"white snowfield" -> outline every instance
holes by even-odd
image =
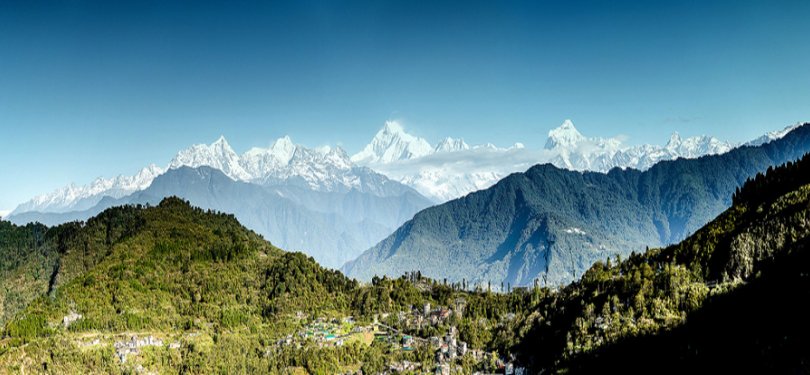
[[[119,198],[147,188],[156,177],[173,168],[207,166],[219,169],[234,180],[265,184],[282,183],[293,180],[317,191],[359,188],[372,170],[409,186],[438,203],[460,197],[474,191],[487,188],[511,173],[521,172],[538,163],[548,163],[571,170],[605,172],[615,167],[645,170],[660,161],[724,153],[738,146],[710,136],[682,137],[674,132],[665,145],[626,146],[619,138],[588,137],[580,133],[569,119],[549,132],[543,149],[528,149],[520,142],[508,147],[498,147],[492,144],[468,145],[463,139],[447,137],[434,146],[425,139],[407,133],[402,125],[395,121],[388,121],[362,150],[351,157],[340,147],[307,148],[296,144],[287,136],[278,139],[268,148],[254,147],[239,156],[222,136],[210,145],[198,144],[178,152],[165,169],[151,164],[132,176],[120,176],[108,179],[99,178],[87,185],[79,186],[72,184],[47,194],[37,196],[17,207],[11,214],[31,211],[50,212],[64,212],[89,208],[106,196]],[[745,144],[757,145],[781,138],[800,124],[771,132]]]

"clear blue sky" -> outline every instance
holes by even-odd
[[[150,161],[165,165],[176,151],[193,143],[210,142],[223,133],[239,152],[286,134],[309,146],[340,143],[351,153],[357,151],[387,119],[404,119],[407,128],[432,140],[445,135],[463,136],[469,143],[493,142],[504,145],[518,141],[541,148],[548,130],[570,117],[585,135],[626,135],[631,143],[662,143],[673,129],[687,135],[707,133],[740,142],[810,117],[810,1],[631,1],[532,1],[518,4],[504,1],[298,2],[294,4],[190,1],[168,5],[168,1],[24,1],[0,4],[0,161],[0,209],[12,208],[18,202],[72,181],[86,183],[98,176],[132,173]]]

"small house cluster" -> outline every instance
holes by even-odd
[[[431,345],[436,351],[436,361],[440,364],[454,360],[457,356],[464,356],[468,351],[468,346],[466,342],[458,340],[457,335],[457,331],[455,326],[451,326],[449,332],[443,337],[432,336],[429,340]]]
[[[289,335],[277,341],[279,345],[290,345],[295,344],[300,347],[302,342],[309,340],[316,342],[320,347],[333,346],[341,346],[351,334],[362,331],[362,327],[355,327],[355,320],[351,316],[340,319],[335,319],[317,318],[305,326],[295,335]]]
[[[125,363],[128,355],[138,355],[140,352],[140,348],[150,346],[163,346],[163,341],[150,335],[142,339],[138,339],[137,336],[133,336],[128,340],[115,342],[114,347],[121,363]]]

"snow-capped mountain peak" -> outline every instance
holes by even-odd
[[[378,131],[372,140],[363,150],[351,157],[352,161],[358,164],[365,165],[379,163],[388,163],[394,161],[412,159],[431,154],[433,151],[433,147],[425,139],[411,135],[405,132],[403,127],[397,121],[387,121],[384,127]]]
[[[706,155],[724,153],[736,146],[728,142],[721,141],[717,138],[703,135],[683,139],[678,132],[673,132],[667,144],[662,148],[674,158],[681,157],[691,158]]]
[[[384,127],[380,130],[384,133],[393,134],[408,134],[406,133],[405,133],[404,129],[400,123],[396,121],[386,121]]]
[[[796,124],[788,126],[780,130],[771,131],[749,142],[745,143],[745,145],[758,146],[772,141],[783,137],[789,133],[793,130],[809,123],[805,122],[797,122]]]
[[[456,151],[467,150],[471,148],[462,138],[454,139],[456,138],[447,137],[438,144],[435,148],[434,152],[451,152]]]
[[[145,167],[140,170],[137,174],[130,178],[129,188],[135,191],[142,190],[148,187],[156,177],[164,173],[166,171],[153,163]],[[120,179],[126,180],[126,177],[117,177]]]
[[[224,136],[220,136],[215,142],[209,145],[201,144],[197,144],[187,149],[180,151],[169,164],[169,169],[173,169],[185,166],[194,168],[202,166],[209,166],[218,169],[234,180],[249,180],[251,176],[240,164],[240,159],[228,143]]]
[[[549,131],[545,149],[551,149],[563,147],[564,148],[572,148],[586,139],[575,127],[573,123],[570,119],[566,119],[563,124],[556,128]]]
[[[710,154],[725,153],[735,145],[707,136],[683,138],[677,133],[673,133],[666,145],[626,146],[620,138],[588,137],[579,132],[571,120],[565,120],[561,125],[548,132],[548,138],[543,150],[526,149],[520,142],[508,148],[500,148],[490,143],[472,146],[461,146],[463,141],[451,138],[444,139],[435,149],[435,155],[444,150],[467,148],[471,151],[463,153],[450,153],[413,158],[406,163],[375,163],[372,167],[392,178],[415,188],[421,193],[438,201],[445,201],[489,186],[510,173],[521,171],[536,163],[551,163],[560,168],[606,172],[615,167],[641,169],[647,169],[659,161],[675,159],[679,157],[692,158]]]
[[[249,179],[258,179],[266,176],[274,170],[287,166],[298,148],[298,146],[294,144],[289,136],[284,136],[273,142],[269,148],[263,148],[255,147],[250,149],[241,156],[239,163],[249,175]]]
[[[473,146],[472,149],[477,150],[488,150],[493,151],[502,150],[492,143],[487,143]]]
[[[671,134],[670,138],[665,147],[665,148],[670,149],[670,150],[675,149],[681,145],[682,141],[680,134],[676,131]]]
[[[219,148],[226,149],[230,149],[232,150],[224,135],[220,135],[215,142],[212,143],[212,146],[215,146]]]
[[[283,164],[288,163],[296,149],[296,145],[294,144],[289,136],[285,136],[278,139],[271,145],[270,150],[273,155]]]

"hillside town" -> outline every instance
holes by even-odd
[[[466,356],[476,363],[493,359],[501,374],[512,375],[523,375],[526,369],[513,365],[514,358],[504,358],[478,348],[473,348],[466,342],[460,339],[457,327],[451,323],[451,317],[460,319],[464,313],[465,301],[460,298],[455,301],[454,306],[432,306],[428,303],[418,306],[413,306],[406,312],[376,314],[373,321],[365,324],[357,321],[351,316],[330,319],[322,317],[309,318],[306,314],[299,312],[295,315],[303,324],[300,330],[279,340],[277,344],[281,346],[291,345],[300,347],[312,341],[321,348],[339,346],[356,341],[369,345],[375,342],[386,344],[395,349],[405,352],[410,352],[420,349],[432,351],[435,362],[435,369],[424,369],[422,363],[406,360],[389,363],[389,373],[397,373],[413,371],[446,374],[459,373],[457,362]],[[429,327],[445,334],[422,337],[416,333]]]

